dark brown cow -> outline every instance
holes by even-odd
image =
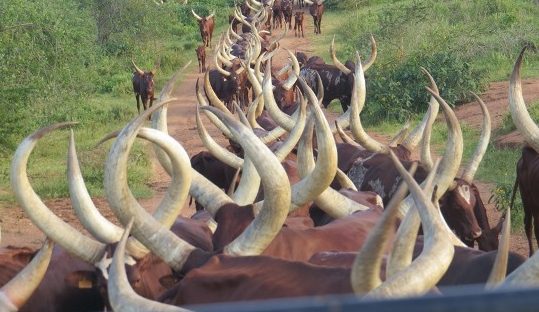
[[[211,47],[211,43],[213,31],[215,26],[214,13],[210,14],[209,16],[201,17],[198,15],[192,10],[192,12],[193,16],[197,19],[200,33],[204,46],[209,47]]]
[[[520,74],[524,54],[527,47],[525,45],[516,61],[513,70],[510,81],[509,92],[509,98],[510,110],[514,124],[523,136],[526,143],[516,167],[516,179],[515,186],[520,188],[520,193],[524,209],[524,225],[529,247],[529,251],[530,257],[534,252],[532,228],[539,245],[539,193],[536,189],[539,182],[539,146],[538,137],[539,129],[529,114],[522,92],[522,84]]]
[[[56,246],[53,249],[53,254],[46,273],[41,283],[26,303],[19,311],[43,311],[47,312],[76,311],[92,311],[101,310],[104,306],[104,302],[97,291],[83,287],[74,286],[66,279],[70,274],[79,270],[93,270],[93,266],[83,261],[71,256],[60,247]],[[4,285],[8,281],[27,265],[36,252],[26,248],[7,247],[0,252],[0,285]]]
[[[310,58],[308,62],[301,68],[300,76],[304,78],[313,91],[318,92],[317,76],[320,76],[324,87],[324,91],[323,104],[326,108],[334,99],[338,99],[342,103],[340,104],[345,112],[350,104],[353,80],[351,82],[349,75],[344,74],[335,66],[320,62],[321,59],[314,59]],[[353,69],[353,65],[347,62],[346,66]]]
[[[294,15],[294,28],[295,36],[298,37],[304,37],[304,30],[303,26],[304,22],[304,12],[300,11],[296,11]]]
[[[309,10],[310,13],[313,18],[314,26],[314,30],[315,34],[321,34],[321,22],[325,7],[323,3],[325,1],[323,0],[316,0],[312,1],[306,0],[304,1],[310,5]]]
[[[195,50],[196,52],[198,63],[199,69],[199,73],[201,73],[205,72],[206,68],[206,55],[205,46],[203,45],[201,45]]]
[[[283,0],[282,5],[282,12],[284,20],[285,26],[288,24],[288,29],[291,30],[292,28],[292,23],[293,7],[292,0]]]
[[[234,108],[232,104],[232,100],[236,100],[240,105],[244,105],[247,101],[250,84],[247,78],[247,74],[242,67],[239,59],[234,59],[231,66],[224,68],[217,67],[219,68],[207,71],[205,79],[209,80],[209,84],[217,96],[228,108],[232,112],[234,112]],[[207,97],[208,95],[207,84],[205,84],[205,90]]]
[[[224,190],[228,190],[233,180],[236,170],[236,169],[231,167],[217,159],[217,158],[210,153],[206,151],[201,152],[191,157],[191,164],[192,168],[204,176],[218,187]],[[205,209],[196,202],[195,202],[197,211]]]
[[[454,257],[447,271],[437,285],[438,287],[449,286],[473,284],[485,284],[493,267],[497,251],[489,251],[487,252],[465,247],[455,246],[455,252]],[[324,253],[315,254],[308,262],[313,264],[332,267],[351,268],[358,252],[322,252]],[[507,266],[507,274],[509,274],[526,261],[526,258],[514,252],[509,252],[509,256]],[[414,259],[420,253],[423,246],[423,242],[422,237],[419,237],[414,248]]]
[[[137,104],[137,110],[140,115],[140,102],[142,102],[143,108],[145,110],[153,105],[154,95],[154,83],[155,69],[151,71],[144,71],[137,67],[133,60],[133,65],[135,69],[132,79],[133,91],[134,91]]]
[[[440,199],[440,205],[442,213],[450,228],[454,230],[457,236],[469,246],[473,247],[476,240],[481,242],[480,249],[487,251],[497,249],[498,233],[495,229],[490,227],[486,214],[486,210],[476,186],[456,177],[454,188],[443,195]],[[347,162],[342,164],[341,170],[347,169],[348,175],[360,191],[373,191],[381,196],[385,204],[388,202],[400,181],[397,170],[388,155],[376,154],[366,158],[363,151],[359,150],[355,154],[360,156],[359,160],[349,168],[350,158],[342,157]],[[419,182],[423,181],[428,173],[420,165],[414,177]],[[407,167],[411,166],[412,161],[402,158],[403,164]],[[353,154],[355,149],[349,146],[348,154]]]
[[[283,21],[284,17],[283,12],[283,0],[275,0],[273,4],[272,11],[273,11],[272,15],[273,19],[273,25],[272,29],[277,29],[277,27],[281,29],[282,29],[283,25]]]

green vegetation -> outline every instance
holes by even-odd
[[[508,79],[516,56],[524,45],[530,46],[532,52],[527,53],[522,77],[539,77],[539,54],[532,51],[539,42],[538,20],[539,8],[534,1],[487,0],[465,1],[404,0],[400,1],[378,0],[327,0],[326,5],[333,10],[324,15],[323,34],[314,39],[315,53],[329,60],[328,47],[335,33],[338,57],[343,61],[352,57],[355,50],[359,51],[364,59],[370,55],[369,37],[372,33],[378,43],[378,57],[376,62],[366,74],[367,82],[367,104],[361,118],[371,131],[393,135],[398,132],[404,121],[409,119],[417,121],[427,108],[428,95],[424,88],[429,82],[420,72],[421,66],[429,70],[437,82],[443,96],[450,104],[457,105],[469,101],[469,91],[481,92],[489,82]],[[499,209],[505,209],[509,203],[516,173],[516,164],[520,155],[520,150],[500,149],[490,145],[475,178],[495,185],[491,199]],[[463,163],[467,162],[473,153],[480,131],[462,124],[465,148]],[[437,123],[432,134],[433,153],[441,154],[446,137],[445,123]],[[508,133],[516,129],[508,113],[500,128],[493,130],[493,137]],[[516,228],[521,229],[522,209],[520,200],[517,195],[516,207],[513,211]],[[529,103],[531,116],[539,122],[539,103]]]
[[[370,55],[370,34],[374,36],[378,44],[378,57],[376,63],[367,73],[368,104],[363,114],[366,123],[372,125],[387,119],[403,121],[424,110],[429,96],[424,88],[428,82],[420,70],[421,66],[429,70],[438,83],[442,96],[450,103],[459,105],[470,98],[469,91],[480,93],[488,82],[507,79],[518,51],[525,45],[538,44],[539,8],[533,1],[489,0],[467,1],[404,0],[400,1],[381,0],[363,1],[328,1],[328,7],[337,9],[324,14],[323,35],[315,39],[316,53],[329,60],[327,51],[332,35],[336,35],[338,57],[343,61],[351,58],[357,49],[365,59]],[[539,54],[528,53],[526,60],[524,76],[539,75]]]
[[[107,148],[94,146],[101,137],[136,116],[136,106],[132,93],[131,79],[132,71],[131,58],[139,67],[150,70],[159,62],[156,82],[158,91],[173,72],[195,58],[194,50],[200,41],[197,23],[191,14],[192,7],[200,16],[215,10],[218,26],[227,22],[228,10],[221,9],[226,5],[231,5],[233,1],[203,0],[187,6],[171,1],[159,6],[150,0],[122,0],[116,1],[92,0],[47,0],[31,1],[14,0],[0,2],[0,70],[3,76],[0,105],[0,200],[12,200],[9,190],[9,164],[15,148],[23,138],[41,127],[62,121],[78,121],[83,126],[74,128],[81,166],[90,191],[97,195],[102,194],[103,166]],[[68,196],[65,178],[65,163],[68,132],[60,131],[41,141],[30,160],[29,173],[40,195],[46,197]],[[131,155],[130,184],[136,196],[148,196],[151,192],[145,185],[151,173],[145,145],[140,144]]]

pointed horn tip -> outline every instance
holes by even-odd
[[[526,44],[522,49],[515,63],[511,77],[511,82],[518,81],[520,81],[520,72],[525,52],[527,48]]]
[[[55,130],[65,128],[71,126],[76,125],[80,122],[61,122],[63,123],[59,123],[48,126],[40,129],[34,133],[30,136],[29,135],[29,139],[34,140],[38,140],[47,134]]]
[[[94,145],[94,148],[98,148],[99,146],[107,141],[116,137],[117,137],[120,132],[120,130],[118,130],[113,132],[112,132],[106,135],[99,141]]]

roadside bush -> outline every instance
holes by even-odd
[[[402,121],[409,119],[412,115],[425,112],[430,95],[425,88],[429,83],[428,79],[419,68],[424,67],[429,71],[436,81],[442,96],[451,106],[461,101],[468,99],[470,90],[480,90],[484,81],[481,79],[482,75],[476,70],[472,70],[470,65],[461,59],[454,53],[448,53],[437,53],[432,55],[411,57],[398,64],[391,64],[381,68],[377,67],[369,70],[367,82],[367,98],[368,102],[363,113],[366,121],[377,122],[381,120],[390,119]]]

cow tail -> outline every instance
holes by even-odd
[[[518,190],[519,185],[518,184],[518,176],[517,176],[514,183],[511,197],[510,206],[511,210],[513,210],[514,204],[515,199],[517,190]]]

